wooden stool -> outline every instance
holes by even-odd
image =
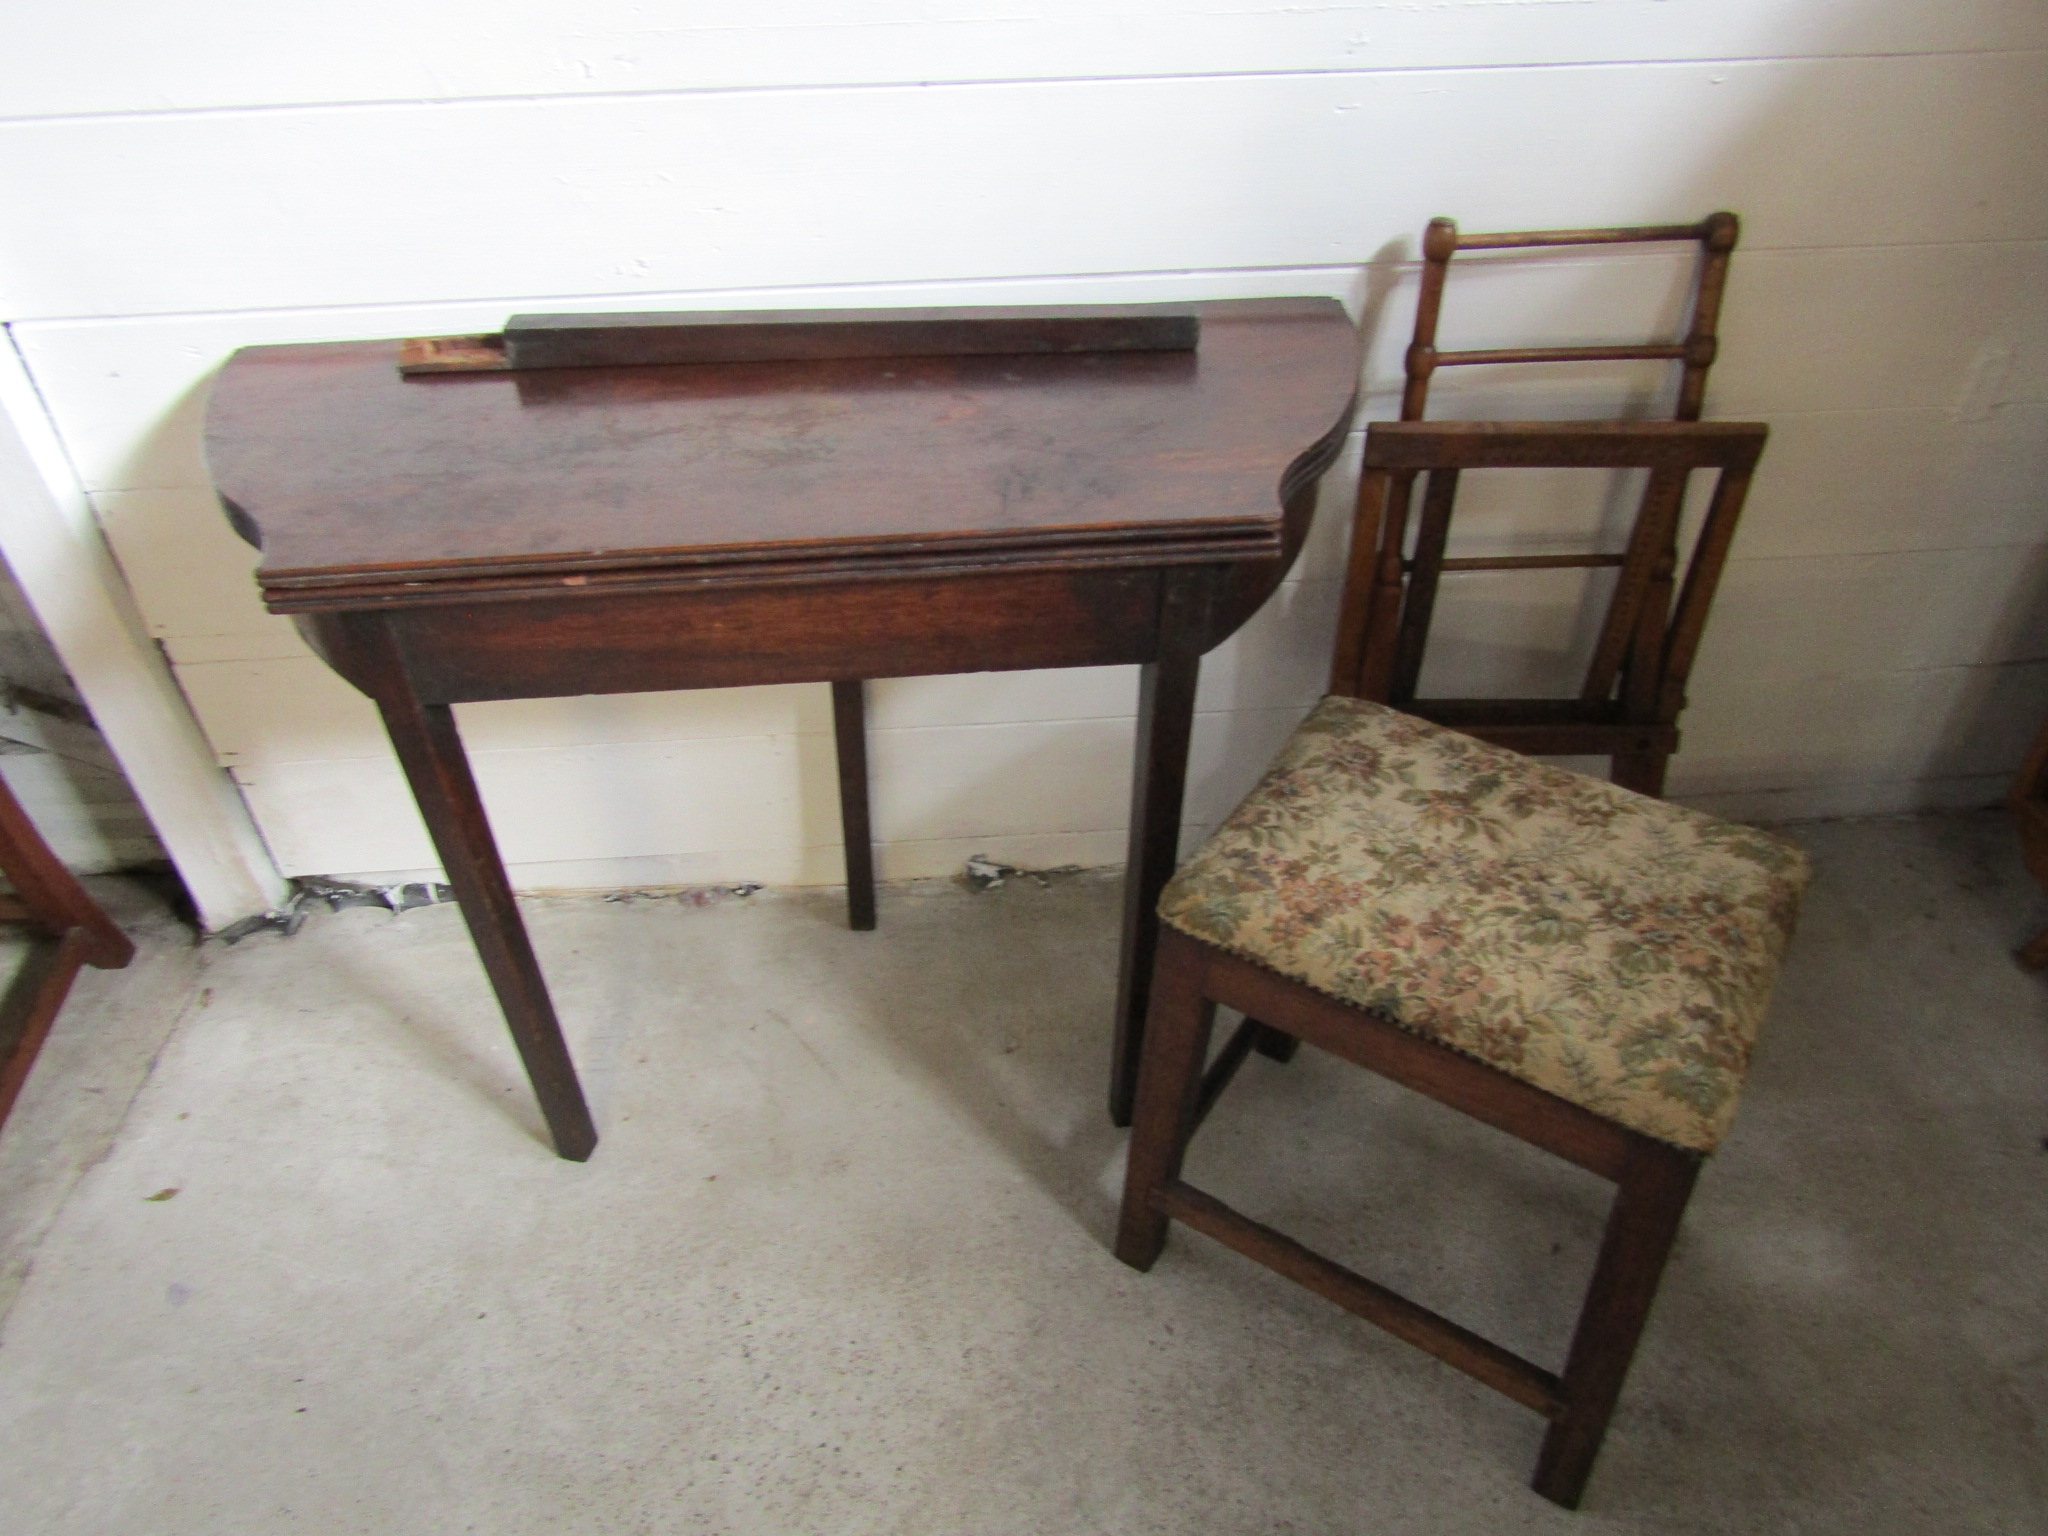
[[[0,1001],[0,1124],[5,1121],[81,965],[105,969],[124,968],[132,959],[134,946],[51,851],[4,782],[0,780],[0,867],[16,890],[14,896],[0,896],[0,921],[27,922],[40,932],[30,956]]]
[[[1245,802],[1167,886],[1117,1252],[1140,1270],[1157,1259],[1171,1217],[1203,1231],[1447,1361],[1552,1420],[1533,1486],[1548,1499],[1574,1508],[1600,1446],[1699,1165],[1728,1128],[1808,873],[1804,855],[1780,839],[1556,768],[1357,696],[1359,636],[1346,624],[1336,684]],[[1615,1181],[1619,1194],[1562,1375],[1550,1372],[1301,1246],[1180,1180],[1187,1140],[1251,1049],[1304,1039]],[[1458,467],[1636,462],[1680,474],[1703,465],[1722,472],[1661,667],[1681,688],[1764,429],[1748,424],[1398,424],[1368,429],[1365,508],[1375,507],[1395,473],[1431,474],[1427,531],[1448,517]],[[1588,725],[1511,716],[1481,723],[1486,734],[1535,751],[1586,751]],[[1204,1074],[1216,1004],[1241,1009],[1247,1020]]]

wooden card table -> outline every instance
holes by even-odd
[[[876,677],[1138,663],[1142,669],[1111,1108],[1127,1124],[1156,934],[1155,902],[1174,864],[1199,658],[1240,626],[1278,584],[1307,533],[1317,484],[1347,432],[1360,356],[1355,330],[1334,300],[1284,299],[1201,304],[1199,351],[882,358],[399,375],[397,342],[255,347],[235,354],[215,385],[207,424],[210,467],[231,521],[263,554],[257,576],[270,611],[292,615],[315,651],[378,706],[563,1157],[586,1159],[597,1137],[464,754],[451,705],[484,700],[821,681],[832,683],[853,924],[874,921],[861,680]]]

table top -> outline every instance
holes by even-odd
[[[1321,473],[1346,429],[1360,361],[1357,332],[1334,299],[1275,299],[1203,303],[1200,351],[1062,356],[942,357],[573,369],[400,378],[396,341],[243,348],[214,384],[206,446],[216,485],[238,529],[265,552],[257,575],[273,610],[290,612],[607,584],[661,573],[712,582],[842,573],[873,576],[1017,564],[1034,566],[1270,557],[1280,549],[1282,498],[1303,475]]]

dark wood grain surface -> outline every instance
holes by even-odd
[[[586,584],[786,579],[796,566],[910,574],[992,563],[1090,564],[1244,560],[1281,551],[1281,501],[1298,469],[1319,472],[1335,449],[1357,373],[1358,337],[1335,300],[1285,299],[1203,303],[1200,352],[759,363],[399,378],[395,342],[259,347],[236,353],[217,382],[209,414],[209,466],[239,529],[265,551],[258,575],[271,608],[283,612],[444,601],[453,593],[514,595]]]
[[[506,366],[521,368],[720,363],[792,360],[1195,350],[1199,340],[1199,317],[1190,305],[1014,306],[972,308],[596,314],[586,312],[516,315],[507,320],[503,337]]]
[[[1207,302],[1198,353],[953,357],[602,368],[400,377],[397,342],[252,348],[235,355],[217,383],[209,414],[208,456],[230,518],[265,553],[258,576],[271,609],[291,613],[316,652],[377,702],[563,1157],[588,1158],[597,1140],[449,706],[482,700],[811,681],[832,681],[852,923],[875,923],[861,680],[895,675],[1139,663],[1142,680],[1110,1113],[1127,1124],[1157,929],[1156,896],[1174,866],[1199,657],[1242,624],[1279,582],[1307,536],[1319,477],[1339,453],[1351,420],[1360,357],[1357,333],[1332,299]]]

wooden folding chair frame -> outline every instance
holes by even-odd
[[[1464,234],[1450,218],[1432,219],[1424,234],[1421,285],[1413,340],[1406,354],[1401,420],[1422,421],[1435,372],[1440,368],[1484,365],[1673,360],[1682,366],[1671,420],[1695,422],[1701,414],[1707,377],[1718,353],[1718,326],[1730,258],[1741,226],[1735,214],[1721,210],[1692,225],[1679,225]],[[1461,251],[1496,251],[1670,243],[1697,243],[1700,257],[1685,334],[1679,341],[1442,351],[1436,343],[1450,261]],[[1584,564],[1619,567],[1616,586],[1580,692],[1579,718],[1594,721],[1619,690],[1623,718],[1642,726],[1661,724],[1659,659],[1670,617],[1685,477],[1660,470],[1648,478],[1628,548],[1622,554],[1579,563],[1559,556],[1499,561],[1453,560],[1444,569],[1527,569]],[[1676,735],[1651,732],[1613,753],[1617,783],[1659,795]],[[1413,475],[1396,477],[1389,500],[1406,509]]]
[[[1560,423],[1402,422],[1369,426],[1330,691],[1383,703],[1528,754],[1610,755],[1616,782],[1645,794],[1660,795],[1691,668],[1767,429],[1756,423]],[[1605,634],[1623,634],[1632,646],[1627,687],[1615,698],[1601,682],[1612,677],[1613,651],[1597,649],[1577,699],[1420,699],[1415,691],[1443,572],[1620,567]],[[1642,468],[1670,494],[1645,503],[1625,553],[1449,558],[1445,551],[1461,470],[1509,468]],[[1647,582],[1671,590],[1676,578],[1676,523],[1690,473],[1703,468],[1720,472],[1673,609],[1668,597],[1639,607]],[[1411,504],[1418,476],[1427,479],[1410,552]],[[1648,566],[1637,558],[1646,547],[1661,552]]]

